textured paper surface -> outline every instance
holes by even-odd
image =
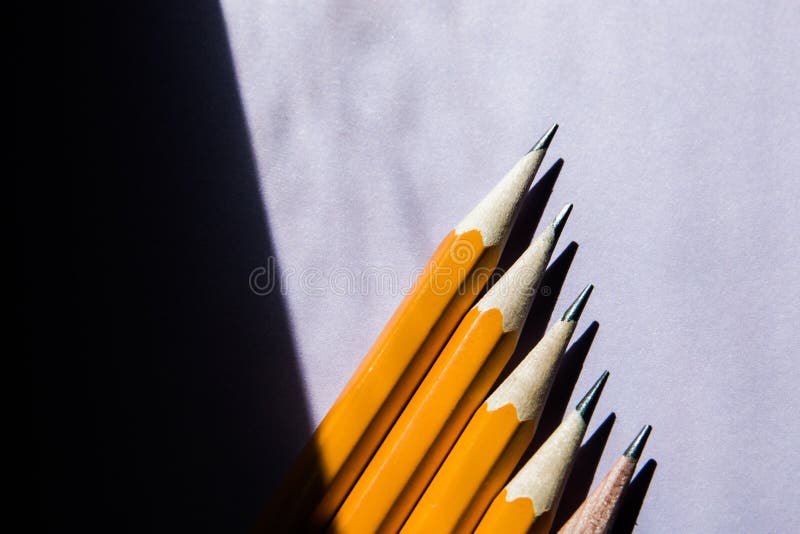
[[[400,301],[399,291],[362,285],[362,274],[392,272],[405,288],[439,242],[554,121],[562,125],[539,174],[561,156],[566,161],[539,228],[568,201],[576,204],[555,254],[573,239],[580,244],[551,322],[589,281],[597,285],[575,337],[594,319],[601,325],[570,402],[574,404],[605,367],[612,373],[587,436],[611,410],[618,416],[594,480],[599,480],[645,422],[655,427],[644,457],[660,462],[639,518],[640,532],[786,532],[795,522],[798,425],[788,416],[800,410],[795,382],[800,376],[798,198],[800,194],[800,54],[797,43],[800,13],[795,2],[671,2],[666,4],[618,2],[415,3],[285,3],[225,0],[223,4],[271,230],[276,247],[310,408],[318,422]]]

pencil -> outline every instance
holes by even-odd
[[[631,443],[598,486],[586,499],[559,531],[559,534],[606,534],[611,530],[625,492],[632,477],[647,440],[652,429],[651,425],[645,425]]]
[[[490,534],[494,533],[521,534],[528,533],[545,534],[549,532],[565,483],[593,412],[608,376],[606,370],[576,407],[496,497],[491,504],[475,530],[476,534]]]
[[[540,280],[571,208],[569,204],[560,213],[554,222],[536,237],[528,248],[508,271],[467,314],[439,356],[334,518],[330,531],[338,533],[397,532],[472,414],[483,400],[513,352]]]
[[[562,357],[593,288],[589,284],[560,318],[545,334],[535,347],[506,379],[494,391],[475,413],[401,530],[405,534],[417,533],[444,532],[468,533],[473,531],[487,507],[506,482],[533,438],[540,417]]]
[[[442,241],[413,288],[400,305],[298,457],[260,517],[256,531],[291,532],[308,522],[313,510],[312,525],[322,529],[335,512],[436,357],[495,269],[520,205],[556,131],[558,125],[553,125],[532,148],[451,232]]]

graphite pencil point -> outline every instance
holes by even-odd
[[[553,124],[549,130],[533,145],[529,152],[532,152],[536,150],[547,150],[558,128],[558,124]]]
[[[562,321],[571,321],[575,322],[579,319],[592,292],[593,288],[593,284],[588,284],[565,312],[562,317]]]
[[[557,215],[552,224],[556,239],[558,239],[569,216],[574,205],[570,203],[563,207],[560,213]]]
[[[591,417],[596,406],[605,384],[609,376],[609,373],[606,369],[592,387],[586,394],[576,407],[576,409],[587,424]]]
[[[638,460],[640,457],[652,429],[652,425],[645,425],[631,443],[625,451],[624,455]]]

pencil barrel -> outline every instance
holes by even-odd
[[[314,531],[324,528],[341,503],[449,337],[486,283],[498,260],[500,251],[497,247],[485,248],[480,231],[473,230],[457,235],[452,232],[445,237],[422,273],[311,438],[261,516],[256,531],[289,532],[304,528]]]

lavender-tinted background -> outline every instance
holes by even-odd
[[[797,210],[800,172],[800,61],[796,34],[800,19],[796,2],[672,2],[668,4],[616,2],[410,3],[291,3],[224,0],[223,8],[280,271],[297,273],[287,286],[286,300],[313,423],[320,420],[402,297],[357,289],[347,294],[325,286],[325,277],[374,268],[393,268],[402,282],[424,263],[437,243],[554,120],[562,125],[539,175],[560,157],[566,161],[544,216],[548,220],[566,202],[576,203],[557,253],[572,239],[581,244],[555,309],[562,310],[587,281],[597,285],[578,332],[595,319],[601,324],[571,402],[607,367],[612,374],[589,433],[613,410],[618,416],[596,475],[601,476],[645,421],[655,426],[646,454],[660,463],[638,521],[642,532],[787,532],[795,522],[797,453],[798,305],[800,290]],[[317,268],[323,280],[304,292],[299,275]]]

